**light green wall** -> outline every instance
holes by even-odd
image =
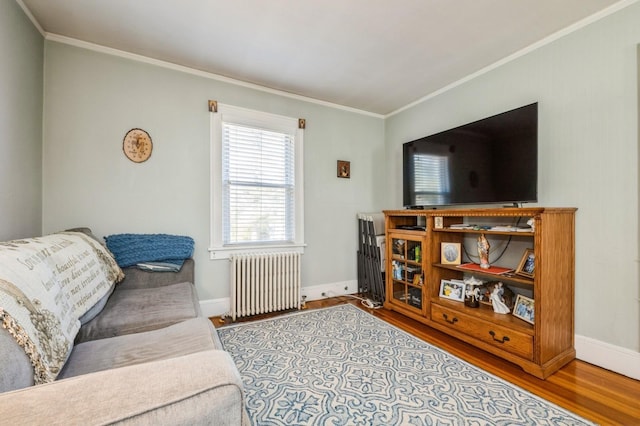
[[[384,124],[383,119],[276,95],[166,68],[47,40],[45,50],[44,192],[43,203],[44,231],[49,232],[76,226],[90,226],[98,236],[124,232],[185,234],[195,238],[196,282],[201,300],[228,297],[228,260],[208,260],[209,234],[209,123],[207,100],[294,117],[306,118],[305,146],[305,236],[307,247],[303,259],[303,287],[356,280],[357,212],[380,210],[385,197],[380,189],[385,184],[379,165],[384,163]],[[150,132],[154,146],[151,158],[143,164],[133,164],[121,153],[124,133],[135,126]],[[352,179],[337,179],[336,160],[351,160]]]
[[[638,351],[640,333],[638,255],[639,234],[638,225],[638,88],[637,45],[640,41],[640,2],[409,109],[392,116],[386,120],[387,165],[389,205],[401,207],[401,143],[533,102],[539,102],[539,159],[538,204],[542,206],[571,206],[579,208],[576,219],[576,334]]]
[[[43,76],[43,61],[44,39],[24,14],[15,1],[0,1],[0,74],[0,241],[37,235],[41,233],[42,195],[41,172]]]
[[[208,260],[209,226],[209,118],[205,101],[209,100],[308,119],[305,139],[306,240],[308,245],[303,262],[304,287],[356,279],[356,212],[401,207],[401,143],[529,103],[539,101],[539,206],[578,206],[576,225],[576,334],[638,351],[640,331],[638,295],[639,269],[638,83],[637,48],[640,38],[640,2],[614,14],[385,120],[293,99],[51,41],[45,44],[45,80],[42,218],[44,233],[74,226],[90,225],[99,236],[122,232],[163,232],[192,235],[196,241],[197,283],[202,300],[227,297],[227,263]],[[129,162],[120,151],[123,134],[132,127],[144,127],[153,136],[154,152],[149,162],[138,165]],[[352,179],[345,180],[334,177],[337,159],[352,161]],[[30,166],[22,177],[28,188],[39,173]],[[8,91],[9,72],[0,67],[0,88]],[[10,193],[3,177],[0,196]],[[26,209],[37,215],[37,200]],[[31,111],[14,115],[20,122]],[[3,217],[0,231],[10,229]],[[7,149],[18,150],[19,144],[10,144]],[[7,31],[1,24],[0,35]]]

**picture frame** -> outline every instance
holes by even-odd
[[[534,324],[535,318],[534,300],[528,297],[518,294],[516,299],[512,313],[515,317],[519,318],[531,324]]]
[[[443,218],[442,216],[435,216],[434,219],[434,229],[443,229],[444,225]]]
[[[413,277],[413,285],[420,286],[423,284],[422,275],[422,273],[415,273]]]
[[[515,271],[515,274],[518,275],[530,278],[534,278],[535,270],[535,254],[533,249],[526,249]]]
[[[350,178],[350,161],[337,160],[337,177],[340,178]]]
[[[446,280],[442,279],[440,284],[439,297],[462,302],[464,302],[465,296],[465,283],[458,281]]]
[[[460,265],[462,256],[461,255],[461,243],[445,242],[441,242],[441,263],[447,265]]]

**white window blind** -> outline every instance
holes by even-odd
[[[217,110],[211,110],[211,241],[209,249],[211,259],[224,259],[235,253],[270,252],[286,250],[304,253],[304,214],[303,149],[304,129],[300,124],[303,120],[217,103]]]
[[[294,137],[289,134],[227,123],[223,123],[222,128],[223,209],[223,244],[270,243],[292,243],[295,238],[294,208],[295,204],[295,150]]]

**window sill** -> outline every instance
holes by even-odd
[[[210,260],[216,260],[229,259],[234,254],[272,253],[288,251],[304,254],[304,249],[307,245],[303,243],[291,243],[293,244],[269,245],[262,245],[254,246],[248,245],[244,246],[214,247],[210,247],[209,249]]]

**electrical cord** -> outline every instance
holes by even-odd
[[[492,263],[496,263],[505,253],[511,242],[513,236],[510,235],[498,257],[492,260]],[[466,247],[463,242],[462,246],[464,254],[466,255],[469,260],[473,262],[473,259],[479,259],[479,256],[471,255],[468,251]],[[521,218],[519,216],[516,221],[514,226],[518,226],[519,223]],[[495,253],[495,250],[492,251]],[[491,254],[491,249],[490,252]]]
[[[509,238],[504,245],[504,247],[500,253],[497,258],[492,259],[491,263],[494,263],[498,261],[504,254],[509,246],[513,236],[509,236]],[[465,245],[463,243],[463,250],[468,259],[473,262],[473,259],[479,259],[479,256],[471,255],[468,251]],[[495,250],[492,252],[495,253]],[[491,250],[490,253],[492,253]]]
[[[380,302],[375,302],[370,299],[366,298],[362,298],[354,295],[346,294],[341,296],[344,296],[354,298],[360,300],[362,305],[370,309],[378,309],[382,308],[382,304],[378,303]]]

